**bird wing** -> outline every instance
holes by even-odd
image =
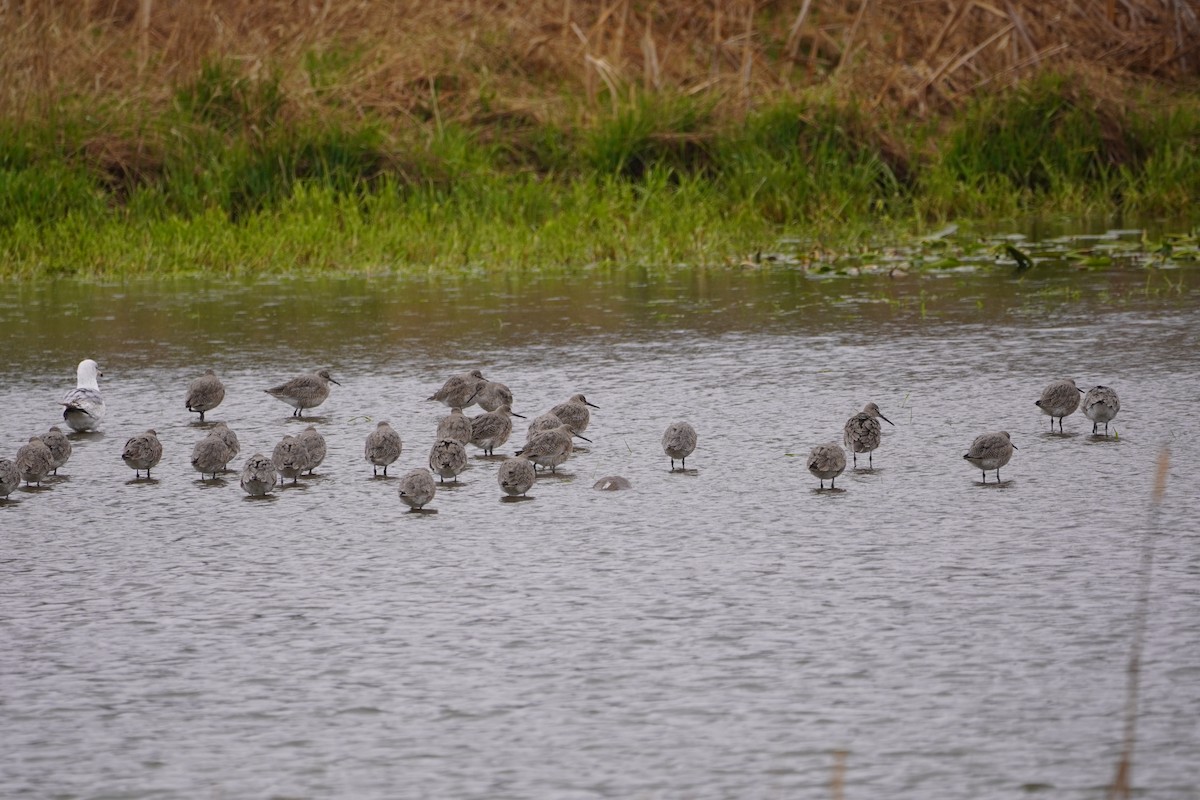
[[[88,414],[94,418],[98,419],[104,414],[105,404],[99,390],[87,388],[77,388],[67,392],[63,399],[60,403],[69,409],[77,410]]]

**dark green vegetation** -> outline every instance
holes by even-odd
[[[1200,194],[1200,103],[1162,106],[1148,101],[1120,116],[1059,77],[1049,77],[971,104],[949,122],[884,127],[854,107],[831,102],[787,103],[751,113],[737,124],[721,120],[696,99],[643,98],[588,126],[570,128],[513,119],[474,127],[428,121],[400,142],[369,119],[353,126],[314,119],[283,123],[278,117],[280,87],[274,80],[251,84],[214,65],[178,92],[172,113],[127,131],[101,108],[92,114],[0,129],[0,270],[11,275],[170,273],[195,270],[252,271],[563,267],[601,263],[714,264],[740,260],[790,237],[841,247],[871,234],[920,233],[958,218],[1122,215],[1182,217]]]

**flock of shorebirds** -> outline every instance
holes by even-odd
[[[511,438],[514,418],[526,418],[512,410],[513,396],[507,385],[485,379],[479,369],[451,377],[428,399],[449,406],[450,413],[438,421],[435,442],[429,454],[428,467],[410,470],[398,478],[399,499],[414,510],[422,510],[436,495],[435,477],[454,480],[468,466],[467,445],[474,445],[488,457]],[[505,459],[498,470],[497,481],[505,496],[525,496],[535,483],[539,469],[555,472],[573,453],[575,438],[591,442],[584,435],[593,405],[581,394],[576,394],[529,423],[526,439],[514,458]],[[250,456],[240,471],[240,486],[250,496],[265,496],[288,479],[294,484],[302,473],[311,474],[325,459],[326,440],[313,424],[297,435],[286,435],[276,444],[269,458],[261,452]],[[45,434],[31,437],[12,461],[0,458],[0,501],[23,482],[38,485],[65,463],[73,450],[69,437],[56,425]],[[102,374],[94,360],[87,358],[78,365],[76,386],[60,400],[66,425],[77,433],[95,430],[105,416],[106,406],[97,381]],[[225,422],[218,422],[192,447],[191,466],[204,477],[226,472],[241,448],[236,434]],[[331,384],[340,385],[326,369],[300,375],[265,392],[293,407],[294,418],[320,405],[329,397]],[[398,460],[404,447],[400,434],[386,421],[380,421],[366,438],[363,453],[375,476],[387,477],[388,468]],[[135,471],[135,479],[149,476],[163,458],[163,446],[153,429],[127,439],[121,456],[127,466]],[[200,422],[225,399],[225,385],[210,368],[189,383],[183,407],[199,415]],[[676,422],[663,435],[662,444],[674,471],[676,459],[684,470],[697,441],[696,432],[687,422]],[[596,489],[629,488],[628,480],[615,476],[599,480]],[[483,413],[470,418],[462,410],[478,404]]]
[[[513,395],[505,384],[486,379],[478,369],[450,377],[429,399],[451,408],[439,421],[427,468],[412,469],[400,477],[398,491],[401,502],[418,511],[434,499],[437,484],[432,477],[455,480],[468,464],[466,445],[473,445],[489,457],[511,438],[514,417],[526,419],[512,410]],[[535,483],[539,468],[553,472],[571,457],[575,438],[591,441],[582,435],[589,425],[591,403],[580,393],[531,421],[524,445],[500,465],[496,479],[505,496],[525,496]],[[287,479],[295,483],[302,473],[312,474],[325,458],[326,441],[313,424],[297,435],[285,435],[269,457],[257,452],[243,464],[239,484],[250,496],[265,496]],[[847,448],[856,467],[858,454],[866,454],[870,468],[883,436],[880,421],[892,424],[873,402],[843,425],[843,446],[833,442],[813,447],[806,462],[809,471],[832,490],[847,464]],[[66,462],[72,451],[70,439],[55,425],[46,434],[31,437],[12,461],[0,458],[0,501],[24,482],[37,485]],[[1049,384],[1035,403],[1050,419],[1051,430],[1079,408],[1093,423],[1093,435],[1103,423],[1105,436],[1121,405],[1114,389],[1100,385],[1084,393],[1071,378]],[[87,358],[78,365],[76,386],[62,398],[64,423],[77,433],[94,430],[105,416],[105,403],[98,384],[99,370],[96,361]],[[216,423],[192,449],[191,464],[201,477],[225,472],[240,450],[237,436],[225,422]],[[329,397],[331,384],[341,385],[325,370],[302,374],[265,392],[293,407],[294,418],[320,405]],[[1007,431],[976,436],[963,457],[986,477],[1009,463],[1016,447]],[[366,437],[363,456],[377,476],[400,458],[403,446],[401,435],[384,420]],[[210,369],[189,383],[184,406],[202,421],[226,397],[223,382]],[[155,431],[148,430],[127,440],[121,457],[140,479],[160,463],[164,451]],[[696,430],[687,422],[675,422],[665,430],[661,442],[674,472],[677,459],[682,470],[697,444]],[[615,475],[596,482],[599,489],[629,488],[628,480]],[[470,418],[462,410],[477,404],[485,413]]]

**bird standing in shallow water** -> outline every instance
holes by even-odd
[[[298,476],[306,469],[310,459],[303,442],[295,436],[287,435],[275,446],[272,455],[272,462],[282,479],[291,479],[293,484],[297,483]]]
[[[16,454],[15,465],[22,479],[28,484],[33,483],[40,484],[53,469],[53,457],[50,450],[39,436],[34,436],[29,439],[27,444],[21,447]]]
[[[835,488],[835,479],[844,471],[846,464],[845,452],[842,447],[833,442],[813,447],[806,462],[809,471],[821,481],[820,488],[824,489],[823,482],[827,479],[831,481],[830,489]]]
[[[383,474],[386,478],[388,466],[398,459],[402,451],[402,440],[399,434],[385,421],[380,421],[375,430],[370,433],[366,439],[364,450],[364,456],[373,466],[373,474],[378,476],[378,467],[383,466]]]
[[[524,418],[523,416],[512,411],[508,405],[503,405],[494,412],[488,412],[471,419],[471,444],[483,449],[485,455],[491,456],[496,446],[502,445],[508,440],[512,430],[512,417]]]
[[[462,443],[452,439],[443,439],[435,443],[430,452],[429,465],[431,470],[440,476],[442,483],[448,477],[453,478],[457,483],[457,475],[467,467],[467,453]]]
[[[863,411],[851,417],[844,426],[844,443],[851,451],[855,468],[857,453],[867,452],[869,458],[869,466],[873,468],[873,450],[879,446],[881,441],[881,429],[879,419],[893,426],[889,419],[884,417],[875,403],[871,402],[864,407]]]
[[[313,373],[302,374],[278,386],[263,391],[294,407],[292,416],[301,417],[304,409],[314,408],[322,404],[330,394],[330,383],[342,385],[332,378],[328,370],[323,369]]]
[[[455,375],[448,379],[441,388],[427,399],[443,403],[448,407],[465,409],[474,404],[476,395],[481,387],[487,382],[480,370],[476,369],[466,373]]]
[[[999,468],[1008,464],[1016,447],[1011,441],[1010,434],[1006,431],[983,434],[975,438],[963,458],[983,472],[983,482],[986,483],[986,471],[995,469],[997,482],[1000,483]]]
[[[218,437],[225,443],[229,450],[229,457],[226,464],[234,459],[240,451],[240,443],[236,434],[225,422],[219,422],[210,429],[209,435]]]
[[[468,444],[471,440],[472,429],[471,424],[471,419],[464,414],[461,408],[456,407],[451,409],[450,414],[440,419],[438,424],[436,436],[437,440],[452,439],[464,445]]]
[[[240,486],[248,495],[256,497],[268,495],[277,485],[276,469],[272,460],[260,453],[256,453],[247,460],[240,474]]]
[[[436,485],[430,472],[425,469],[418,468],[410,471],[401,476],[398,488],[399,499],[414,510],[420,510],[433,499],[436,493]]]
[[[507,459],[501,466],[496,477],[500,487],[507,495],[513,496],[520,495],[524,496],[536,481],[536,467],[527,457],[519,456],[514,458]]]
[[[671,470],[674,471],[674,459],[681,459],[681,468],[686,470],[686,457],[694,451],[697,443],[697,434],[693,427],[687,422],[675,422],[668,426],[662,437],[661,443],[664,451],[671,460]]]
[[[1066,379],[1053,382],[1044,389],[1040,399],[1034,402],[1043,412],[1051,417],[1051,431],[1053,431],[1055,417],[1059,422],[1059,431],[1062,432],[1062,419],[1071,414],[1078,408],[1082,390],[1077,387],[1074,379]]]
[[[552,472],[556,472],[556,468],[567,460],[573,451],[573,438],[579,438],[585,441],[592,441],[574,431],[568,425],[564,424],[559,427],[535,434],[515,455],[526,457],[537,466],[550,468]]]
[[[315,426],[310,425],[296,437],[303,443],[308,457],[308,462],[306,469],[308,474],[312,475],[314,469],[322,463],[326,455],[327,447],[325,437],[318,432]]]
[[[528,426],[527,430],[526,441],[530,440],[535,434],[548,430],[554,429],[564,425],[563,421],[551,412],[546,412],[533,420]]]
[[[590,413],[588,408],[600,408],[587,401],[583,394],[575,394],[567,401],[552,408],[550,413],[558,417],[562,423],[568,426],[576,433],[583,433],[587,428],[590,422]]]
[[[15,490],[19,487],[21,480],[21,475],[16,466],[13,462],[7,459],[0,459],[0,499],[6,498]]]
[[[72,452],[72,446],[69,440],[59,427],[53,425],[47,433],[40,437],[50,450],[53,458],[53,472],[57,476],[57,470],[67,462]]]
[[[1098,434],[1097,425],[1103,423],[1105,427],[1105,435],[1108,435],[1108,424],[1120,410],[1120,402],[1115,390],[1105,386],[1098,385],[1087,392],[1082,401],[1083,412],[1087,418],[1093,421],[1093,434]]]
[[[215,479],[218,472],[224,471],[233,454],[223,438],[218,435],[211,433],[194,445],[191,458],[192,467],[203,476],[210,475]]]
[[[225,388],[223,383],[216,375],[213,369],[206,369],[204,373],[190,382],[185,400],[185,407],[189,412],[198,413],[200,422],[204,423],[204,416],[206,412],[215,408],[221,403],[225,395]]]
[[[91,359],[85,359],[77,366],[77,387],[67,392],[60,404],[64,406],[63,417],[69,427],[78,432],[92,430],[97,427],[105,415],[106,407],[98,386],[98,377],[102,377],[103,373],[99,371],[97,362]]]
[[[475,403],[488,412],[496,411],[502,406],[507,405],[511,407],[513,403],[513,396],[511,390],[504,384],[493,381],[485,381],[478,389],[475,395]]]
[[[126,441],[122,454],[122,459],[128,467],[135,469],[135,479],[141,477],[139,472],[143,470],[147,472],[146,478],[150,479],[150,470],[160,462],[162,455],[162,447],[155,430],[151,429],[143,433],[130,438]]]

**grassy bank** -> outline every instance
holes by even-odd
[[[917,236],[950,220],[1055,216],[1160,215],[1178,219],[1200,199],[1200,98],[1185,58],[1054,61],[1048,55],[1033,66],[970,43],[993,38],[984,13],[931,19],[924,44],[970,52],[977,85],[967,91],[958,57],[916,88],[900,78],[906,55],[883,78],[874,51],[853,48],[853,40],[900,53],[922,43],[887,39],[912,22],[864,6],[822,4],[823,18],[786,14],[783,5],[714,5],[686,26],[629,5],[545,4],[523,14],[453,3],[470,33],[456,43],[422,30],[446,21],[415,14],[403,24],[410,48],[367,36],[383,4],[344,4],[361,12],[307,28],[248,6],[215,4],[244,15],[221,42],[203,34],[207,19],[140,16],[152,3],[132,4],[127,15],[5,17],[3,63],[16,71],[9,92],[0,98],[0,276],[554,268],[629,262],[652,265],[735,263],[792,239],[799,249],[846,246],[870,236]],[[1028,19],[1006,22],[1020,56],[1020,28],[1048,37]],[[713,27],[750,33],[725,39]]]

